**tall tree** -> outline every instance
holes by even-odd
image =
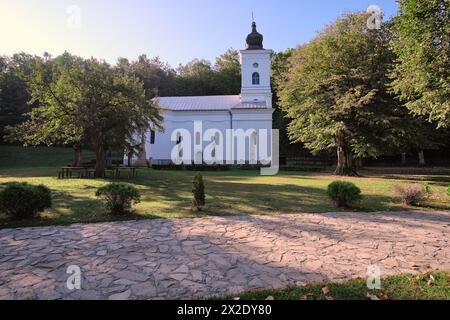
[[[240,56],[239,51],[232,48],[230,48],[223,54],[216,58],[216,62],[214,68],[217,74],[217,81],[220,88],[220,94],[227,95],[236,95],[240,93],[241,87],[241,71]]]
[[[149,58],[144,54],[139,56],[137,60],[130,63],[127,59],[120,58],[117,65],[118,68],[127,74],[138,77],[144,84],[144,88],[151,99],[156,96],[169,96],[175,94],[175,80],[176,72],[166,63],[162,61],[159,57]]]
[[[394,27],[395,37],[392,42],[392,46],[398,57],[398,61],[392,73],[393,81],[392,86],[395,91],[405,103],[406,107],[415,114],[427,116],[430,121],[435,121],[439,127],[450,127],[450,13],[448,0],[398,0],[400,8],[400,14],[394,18]]]
[[[404,119],[405,114],[399,104],[388,92],[386,85],[388,81],[386,74],[394,58],[388,47],[388,36],[385,30],[368,30],[367,25],[368,15],[354,13],[345,15],[320,33],[309,43],[298,48],[290,60],[290,68],[285,81],[279,83],[280,104],[291,120],[288,129],[291,140],[295,142],[302,142],[314,153],[336,149],[338,159],[335,174],[342,175],[355,175],[354,157],[375,157],[383,153],[390,147],[395,148],[402,144],[401,139],[405,132]]]
[[[210,61],[196,59],[184,65],[180,65],[178,68],[177,86],[176,95],[181,96],[200,96],[221,94],[216,80],[216,74]]]
[[[217,57],[215,65],[212,65],[210,61],[202,59],[196,59],[184,65],[179,66],[176,80],[177,84],[176,89],[176,95],[181,96],[191,96],[196,95],[200,96],[213,95],[236,95],[240,93],[241,87],[241,72],[239,52],[231,48],[222,55]]]
[[[57,133],[65,137],[72,131],[82,139],[86,139],[96,155],[96,176],[103,178],[106,164],[106,151],[114,146],[124,148],[128,141],[140,139],[139,133],[148,129],[149,122],[159,127],[162,119],[160,115],[158,106],[149,100],[143,87],[143,83],[136,77],[131,77],[105,63],[94,59],[86,60],[76,58],[70,59],[71,63],[65,64],[57,74],[53,73],[49,80],[48,75],[49,61],[40,64],[30,82],[32,98],[40,102],[40,107],[33,109],[29,121],[15,129],[16,137],[23,133],[23,138],[32,144],[32,139],[27,140],[30,126],[33,133],[60,139],[62,136],[52,136]],[[56,127],[56,133],[53,132]]]
[[[74,65],[82,63],[82,59],[65,52],[64,54],[53,59],[50,55],[45,54],[43,58],[37,58],[31,68],[34,71],[23,77],[27,83],[28,90],[35,92],[30,97],[29,103],[35,106],[32,112],[27,113],[28,121],[23,122],[18,125],[6,128],[8,141],[17,142],[21,142],[24,146],[33,145],[63,145],[72,146],[74,150],[74,155],[73,166],[79,166],[81,162],[81,154],[82,146],[86,143],[82,128],[77,125],[68,114],[46,103],[48,99],[45,95],[45,88],[51,88],[51,86],[61,75],[63,70],[71,68]]]
[[[280,156],[287,156],[301,153],[302,152],[309,153],[305,151],[302,143],[291,143],[289,137],[287,129],[290,121],[286,112],[279,107],[279,85],[285,82],[288,76],[289,70],[289,61],[295,50],[291,48],[284,51],[276,53],[274,55],[271,66],[271,80],[273,95],[273,105],[275,109],[273,116],[273,128],[279,130]]]
[[[0,141],[3,141],[4,129],[6,126],[13,125],[23,122],[26,118],[24,114],[30,111],[32,106],[28,104],[30,97],[25,79],[31,73],[31,69],[37,58],[37,57],[24,53],[18,53],[20,54],[15,54],[11,57],[0,57]]]

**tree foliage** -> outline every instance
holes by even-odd
[[[279,107],[279,85],[285,81],[288,76],[289,70],[289,60],[294,53],[294,49],[288,49],[282,52],[275,53],[271,65],[271,78],[273,97],[273,106],[275,110],[273,114],[273,128],[279,130],[279,135],[280,155],[284,156],[288,154],[298,154],[299,151],[303,150],[303,143],[291,143],[289,137],[287,129],[290,121],[286,112]]]
[[[34,56],[24,53],[18,53],[20,54],[15,54],[11,57],[0,57],[0,141],[3,141],[4,128],[7,126],[14,125],[22,122],[26,119],[25,114],[30,111],[32,106],[28,104],[30,97],[25,78],[31,74],[32,66],[38,58]]]
[[[239,57],[239,52],[230,48],[227,52],[216,59],[216,64],[212,65],[210,61],[202,59],[196,59],[184,65],[179,65],[177,72],[175,96],[195,96],[218,95],[235,95],[240,93],[241,83],[241,71]]]
[[[217,74],[217,80],[219,83],[219,87],[221,91],[221,94],[228,95],[239,94],[241,89],[241,71],[240,56],[239,51],[229,48],[224,54],[219,56],[216,60],[215,66],[214,68]]]
[[[405,132],[411,132],[404,126],[409,124],[404,118],[406,114],[393,96],[388,93],[387,83],[389,82],[386,75],[393,62],[393,56],[387,45],[389,35],[384,28],[380,30],[368,30],[367,25],[367,15],[354,13],[345,15],[320,33],[311,42],[296,49],[290,61],[290,68],[285,78],[278,82],[280,102],[282,108],[291,120],[288,129],[291,140],[295,142],[303,142],[314,154],[326,150],[337,149],[338,162],[336,173],[342,175],[356,174],[353,164],[354,157],[376,157],[392,148],[397,148],[404,143]]]
[[[118,68],[127,74],[138,77],[144,83],[144,88],[149,96],[152,98],[156,96],[168,96],[173,95],[175,88],[175,82],[176,72],[168,64],[164,62],[158,57],[153,58],[149,58],[144,54],[139,56],[137,60],[130,62],[126,59],[120,58],[117,64],[117,68]]]
[[[400,14],[394,18],[393,28],[395,36],[392,42],[392,47],[398,57],[398,61],[391,75],[394,79],[392,85],[393,89],[405,103],[406,107],[417,115],[427,116],[430,121],[435,121],[439,127],[450,127],[450,21],[449,0],[399,0]]]
[[[137,77],[130,76],[104,62],[93,59],[86,60],[66,54],[61,59],[47,60],[37,65],[29,84],[33,101],[38,101],[40,105],[31,111],[30,120],[12,129],[12,137],[31,144],[59,142],[65,144],[80,143],[85,140],[96,154],[96,176],[103,176],[106,163],[106,151],[113,148],[122,149],[137,138],[136,133],[147,130],[150,122],[159,127],[162,120],[158,106],[148,99],[142,83]]]

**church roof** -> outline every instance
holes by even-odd
[[[252,26],[252,32],[246,37],[247,50],[262,50],[263,48],[263,35],[257,32],[257,29],[256,22],[253,21]]]
[[[235,109],[261,109],[267,107],[265,102],[241,102],[241,98],[240,95],[222,95],[220,96],[197,96],[175,97],[162,97],[156,98],[161,108],[172,111],[223,111]]]

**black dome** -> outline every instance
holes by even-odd
[[[254,21],[252,24],[252,33],[249,34],[246,39],[247,46],[247,50],[254,50],[263,49],[263,35],[257,32],[256,28],[256,24]]]

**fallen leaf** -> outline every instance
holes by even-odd
[[[324,287],[323,289],[322,287],[322,291],[326,296],[330,291],[328,287]]]
[[[387,294],[383,291],[379,292],[377,292],[377,297],[381,300],[389,300],[389,298]]]
[[[375,295],[374,295],[367,293],[366,297],[367,295],[367,299],[368,298],[371,300],[381,300]]]

